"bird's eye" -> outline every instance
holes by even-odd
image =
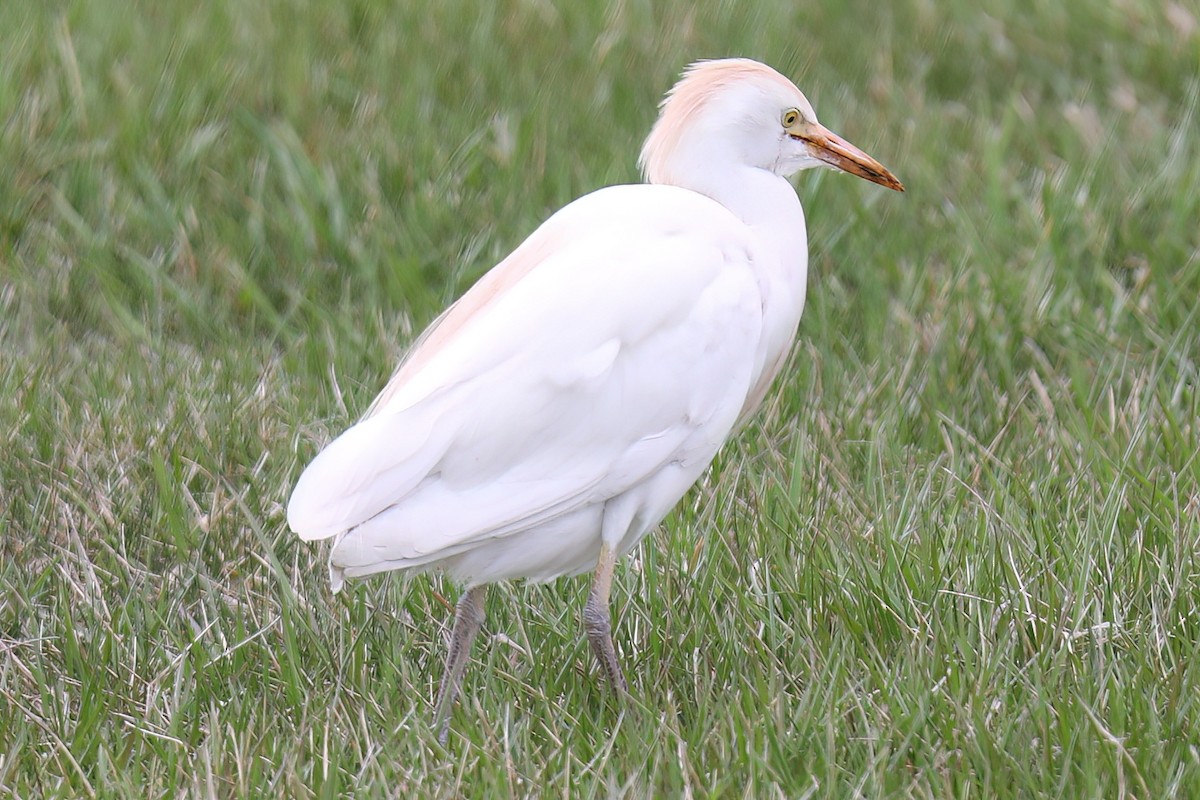
[[[797,109],[793,108],[784,112],[782,119],[782,123],[785,128],[791,128],[800,118],[800,113]]]

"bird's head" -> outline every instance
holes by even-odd
[[[648,182],[690,186],[701,174],[728,165],[743,165],[768,170],[785,178],[814,165],[833,167],[897,191],[905,190],[899,180],[882,164],[819,123],[810,103],[791,81],[768,66],[749,59],[724,59],[693,63],[663,101],[658,118],[642,150],[639,162]]]

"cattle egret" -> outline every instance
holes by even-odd
[[[593,571],[594,578],[582,619],[599,667],[619,696],[627,689],[611,638],[609,598],[615,563],[655,527],[701,475],[738,424],[756,410],[790,350],[805,300],[807,263],[806,218],[788,177],[808,167],[831,166],[900,192],[904,187],[883,165],[818,123],[809,101],[787,78],[755,60],[731,59],[693,63],[666,97],[639,159],[647,184],[605,187],[563,207],[429,326],[360,421],[327,446],[300,476],[286,511],[290,527],[304,540],[333,539],[329,568],[334,592],[345,580],[392,570],[442,572],[463,583],[433,723],[443,743],[471,644],[482,622],[486,585],[511,578],[541,581]]]

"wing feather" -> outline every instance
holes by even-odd
[[[486,538],[506,535],[620,494],[667,464],[710,459],[732,427],[748,393],[761,330],[762,297],[752,269],[753,240],[740,221],[709,199],[677,188],[641,186],[606,189],[568,205],[439,319],[386,387],[367,416],[324,450],[304,472],[288,505],[289,524],[308,540],[341,535],[333,560],[422,561]]]

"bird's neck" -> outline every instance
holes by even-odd
[[[754,231],[759,241],[777,255],[778,263],[769,266],[775,291],[783,290],[789,304],[794,306],[794,321],[798,321],[804,302],[807,273],[807,239],[804,212],[794,189],[787,180],[767,170],[741,165],[734,165],[719,169],[709,169],[695,174],[693,180],[681,181],[680,185],[706,195],[730,210]]]
[[[705,194],[726,207],[750,227],[765,252],[757,254],[754,265],[763,293],[763,324],[760,363],[756,364],[754,381],[741,415],[743,420],[749,417],[762,401],[771,383],[782,367],[791,348],[805,303],[808,257],[805,217],[795,190],[787,180],[769,171],[739,165],[724,172],[708,170],[701,181],[686,187]]]

